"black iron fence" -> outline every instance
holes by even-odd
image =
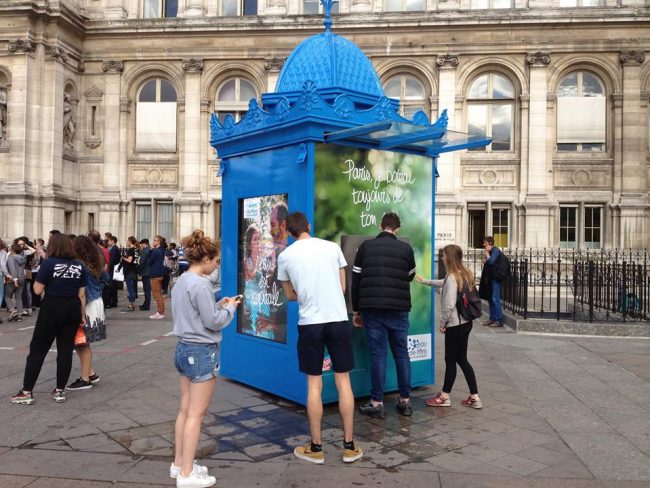
[[[539,318],[566,319],[578,321],[650,321],[650,251],[646,250],[513,249],[502,250],[511,260],[511,275],[502,288],[501,296],[504,308],[525,318]],[[479,282],[483,264],[484,251],[480,249],[464,250],[466,262]]]

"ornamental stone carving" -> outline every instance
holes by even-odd
[[[453,55],[448,53],[438,57],[436,62],[439,67],[452,68],[456,68],[459,64],[459,59],[458,55]]]
[[[636,63],[641,64],[645,61],[645,55],[644,51],[640,50],[630,50],[628,51],[621,51],[619,57],[620,63],[624,65],[629,63],[630,64]]]
[[[8,147],[7,140],[7,121],[8,123],[7,114],[7,92],[4,87],[0,87],[0,150]]]
[[[106,73],[122,73],[124,69],[124,63],[121,61],[110,60],[108,61],[104,61],[102,65],[102,71]]]
[[[264,65],[264,69],[267,71],[280,71],[284,65],[285,59],[274,57],[272,58],[266,59]]]
[[[182,65],[182,69],[187,72],[202,72],[204,64],[202,59],[192,58],[188,60],[183,60]]]
[[[65,63],[67,59],[68,55],[65,50],[60,47],[56,46],[52,46],[46,45],[45,48],[45,52],[51,59],[61,61],[59,62]]]
[[[83,73],[85,72],[85,61],[82,59],[80,59],[77,64],[77,68],[78,72]]]
[[[27,53],[31,53],[35,51],[36,47],[36,43],[28,39],[24,40],[19,38],[18,40],[9,42],[8,48],[9,52],[14,53],[20,51]]]
[[[528,53],[526,59],[527,63],[532,66],[542,66],[550,64],[551,59],[550,52],[538,51],[534,53]]]

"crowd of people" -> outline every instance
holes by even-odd
[[[178,339],[173,361],[180,376],[180,405],[175,428],[175,457],[168,472],[179,487],[210,487],[217,482],[195,459],[202,421],[212,398],[220,365],[221,330],[231,323],[243,296],[220,297],[220,247],[199,229],[183,240],[181,253],[161,235],[151,240],[128,237],[125,250],[118,247],[118,238],[107,232],[103,238],[94,229],[85,236],[68,236],[52,230],[46,247],[43,240],[18,237],[9,246],[0,240],[0,276],[5,284],[2,290],[10,321],[17,321],[40,307],[29,349],[22,388],[10,401],[20,404],[34,404],[32,392],[51,344],[57,342],[57,375],[52,397],[57,403],[66,401],[66,391],[89,389],[101,379],[93,367],[91,344],[107,338],[105,308],[118,307],[117,292],[121,282],[126,282],[128,304],[123,313],[150,309],[152,295],[157,307],[150,319],[165,318],[165,295],[169,295],[171,274],[180,276],[171,290],[174,334]],[[442,260],[447,276],[440,280],[430,280],[417,275],[413,247],[397,238],[401,223],[398,215],[389,211],[382,219],[381,232],[358,247],[352,271],[352,326],[365,328],[371,361],[371,398],[358,409],[363,414],[385,419],[384,394],[387,346],[395,359],[399,393],[396,409],[402,416],[411,416],[411,367],[407,344],[411,304],[410,281],[442,289],[440,331],[445,337],[445,372],[443,390],[425,402],[430,407],[450,407],[450,394],[456,378],[456,365],[460,366],[468,384],[470,395],[460,403],[473,409],[483,409],[473,368],[467,358],[468,339],[473,323],[459,312],[459,297],[475,289],[473,273],[463,264],[461,247],[452,244],[444,247]],[[297,458],[321,465],[325,460],[321,439],[322,401],[322,368],[326,347],[331,359],[343,428],[342,462],[351,463],[363,457],[363,450],[354,442],[354,400],[349,373],[354,367],[354,356],[345,297],[347,263],[338,244],[311,236],[311,225],[303,212],[288,213],[283,224],[295,241],[278,255],[277,278],[288,301],[298,301],[298,365],[307,378],[307,414],[311,440],[293,450]],[[490,235],[485,238],[485,283],[482,295],[490,298],[490,320],[482,325],[502,326],[502,313],[499,306],[499,251]],[[74,348],[79,354],[81,377],[66,386],[70,375]],[[142,280],[144,301],[137,307],[138,279]]]

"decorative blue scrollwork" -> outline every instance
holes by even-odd
[[[307,146],[305,143],[301,143],[299,147],[299,152],[296,160],[296,164],[302,164],[306,160],[308,153]]]
[[[375,107],[376,113],[375,119],[380,120],[388,120],[394,118],[395,112],[392,106],[390,99],[384,96],[382,96]]]
[[[416,112],[412,120],[412,121],[415,125],[424,126],[428,126],[430,122],[428,117],[422,110]]]
[[[354,115],[355,107],[354,103],[350,97],[346,95],[340,95],[335,99],[334,106],[334,110],[337,116],[343,119],[351,119]]]
[[[231,136],[234,132],[236,128],[235,121],[232,115],[233,114],[227,114],[225,118],[224,122],[222,126],[223,127],[223,131],[226,135],[227,136]]]
[[[448,120],[447,109],[444,109],[437,121],[433,124],[434,127],[444,129],[446,130],[448,126]]]
[[[274,116],[276,121],[282,121],[286,120],[289,116],[290,112],[290,104],[287,98],[282,97],[277,104],[275,108]]]
[[[219,163],[219,169],[217,173],[217,177],[221,177],[226,172],[227,166],[227,160],[225,159],[221,159]]]
[[[308,112],[317,109],[316,106],[320,104],[321,100],[319,95],[316,90],[316,84],[310,80],[306,80],[303,86],[303,90],[300,96],[299,101],[302,108]]]

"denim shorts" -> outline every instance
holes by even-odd
[[[187,377],[193,383],[199,383],[216,377],[220,368],[220,353],[218,344],[192,344],[180,342],[176,345],[175,356],[175,367],[181,375]]]

